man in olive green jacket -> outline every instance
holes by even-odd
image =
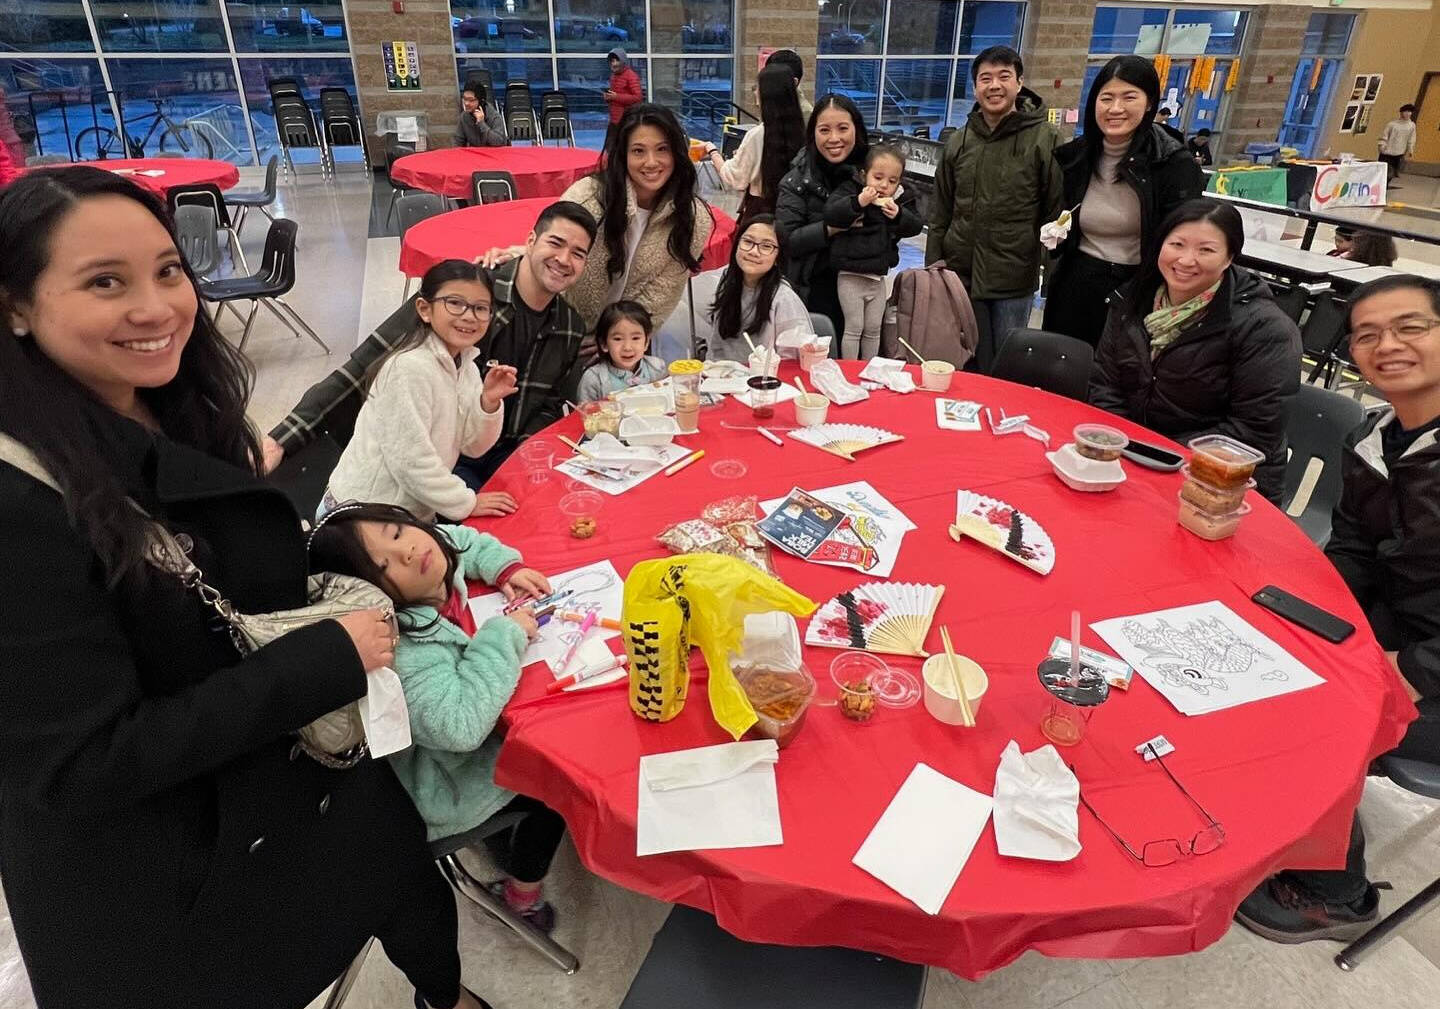
[[[1024,87],[1021,55],[1005,45],[985,49],[970,66],[977,102],[965,126],[949,138],[936,173],[926,253],[926,264],[942,259],[964,282],[981,328],[976,360],[979,371],[988,372],[997,349],[1012,329],[1026,326],[1038,278],[1042,251],[1038,229],[1059,214],[1062,195],[1062,175],[1053,154],[1059,140],[1040,98]]]

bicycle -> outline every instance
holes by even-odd
[[[165,100],[150,99],[155,111],[122,121],[126,129],[124,138],[112,128],[96,125],[81,131],[75,138],[76,157],[80,160],[103,160],[114,157],[145,158],[145,148],[159,130],[159,143],[161,154],[177,152],[188,156],[193,150],[206,159],[213,158],[213,146],[208,138],[201,134],[186,130],[184,126],[169,117],[164,108]],[[148,122],[149,126],[142,139],[137,141],[129,127]]]

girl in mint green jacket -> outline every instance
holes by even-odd
[[[554,925],[554,911],[541,897],[541,883],[564,831],[564,821],[541,803],[500,788],[493,780],[500,743],[491,733],[520,680],[522,654],[539,629],[527,608],[491,618],[477,628],[467,605],[467,578],[495,585],[510,599],[549,594],[549,582],[538,572],[523,566],[519,552],[468,527],[425,523],[403,508],[379,504],[346,504],[327,514],[314,530],[310,543],[312,568],[360,577],[382,588],[396,604],[400,630],[394,661],[409,711],[413,746],[388,758],[427,825],[430,841],[464,834],[503,809],[527,814],[514,832],[486,841],[508,878],[490,884],[517,911],[548,932]]]

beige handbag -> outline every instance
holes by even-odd
[[[365,609],[379,609],[395,631],[396,623],[393,602],[379,588],[358,578],[324,572],[308,577],[306,607],[255,615],[239,613],[220,592],[208,584],[188,554],[193,547],[188,537],[174,535],[157,522],[151,521],[148,560],[155,567],[177,577],[186,588],[192,590],[223,622],[237,650],[243,657],[290,632],[325,619],[331,619]],[[368,753],[357,700],[310,723],[297,731],[297,746],[310,757],[328,768],[347,769],[358,764]],[[0,458],[58,492],[62,489],[27,447],[0,431]]]

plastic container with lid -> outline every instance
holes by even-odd
[[[702,380],[704,363],[695,359],[681,359],[670,363],[668,371],[672,384],[676,422],[680,433],[694,433],[698,431],[698,416],[701,404],[700,384]]]
[[[921,688],[915,677],[905,670],[889,666],[880,656],[870,652],[846,650],[831,661],[830,676],[837,689],[837,703],[842,715],[860,724],[868,724],[883,708],[902,709],[913,706],[921,697]]]
[[[762,737],[774,739],[780,748],[787,746],[799,731],[816,692],[816,681],[802,662],[797,669],[777,670],[759,666],[735,666],[735,675],[756,713],[757,721],[750,731]]]
[[[1213,514],[1197,506],[1186,498],[1182,489],[1179,499],[1179,511],[1178,520],[1180,525],[1196,535],[1211,541],[1227,538],[1235,533],[1242,518],[1251,511],[1251,506],[1244,502],[1232,511]]]
[[[1190,464],[1190,475],[1218,488],[1232,488],[1244,485],[1252,476],[1258,464],[1264,460],[1263,454],[1250,446],[1226,436],[1213,434],[1193,438],[1188,444],[1193,454]]]
[[[1240,508],[1248,491],[1256,486],[1256,481],[1252,478],[1239,485],[1231,487],[1219,487],[1196,477],[1188,465],[1181,468],[1187,480],[1181,485],[1180,498],[1198,510],[1213,516],[1222,516],[1230,514]]]
[[[1129,437],[1116,428],[1101,424],[1088,423],[1078,425],[1072,430],[1077,453],[1084,458],[1102,462],[1118,462],[1129,441]]]
[[[1112,491],[1127,479],[1125,471],[1119,461],[1102,462],[1081,455],[1074,444],[1068,443],[1057,450],[1045,454],[1057,477],[1070,488],[1084,492],[1099,492]]]
[[[1081,664],[1072,680],[1070,659],[1048,658],[1037,667],[1037,675],[1042,685],[1049,695],[1047,705],[1042,711],[1040,727],[1042,734],[1051,742],[1060,746],[1076,745],[1084,739],[1095,710],[1109,697],[1109,683],[1100,672]]]

